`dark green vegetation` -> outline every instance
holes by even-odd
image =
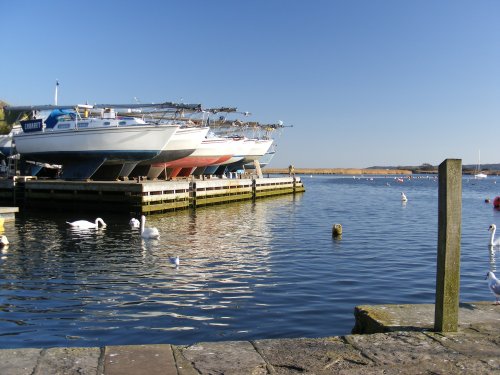
[[[8,125],[8,119],[10,124],[10,120],[6,115],[3,108],[9,104],[1,100],[0,101],[0,134],[8,134],[10,131],[11,127],[12,126]]]

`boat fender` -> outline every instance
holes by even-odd
[[[500,196],[499,196],[495,197],[495,198],[493,202],[494,207],[496,208],[500,208]]]

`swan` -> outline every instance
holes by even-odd
[[[95,228],[95,229],[99,228],[99,223],[103,226],[101,227],[106,227],[106,225],[104,221],[100,218],[96,218],[95,222],[94,223],[84,220],[80,220],[72,222],[66,222],[66,223],[75,228],[86,229],[91,229]]]
[[[133,219],[130,219],[129,224],[132,228],[140,228],[140,226],[141,224],[139,220],[135,218],[131,218]]]
[[[495,224],[491,224],[488,229],[491,233],[489,246],[500,246],[500,238],[495,240],[494,238],[495,236],[496,230],[496,226]]]
[[[3,234],[0,238],[0,246],[5,246],[9,245],[9,242],[6,236],[4,235]]]
[[[408,200],[405,194],[403,193],[405,192],[401,192],[401,201],[403,202],[407,202]]]
[[[145,227],[146,219],[146,218],[143,214],[141,217],[141,236],[144,238],[158,238],[160,234],[159,233],[158,229],[154,227],[148,228]]]
[[[500,297],[500,280],[498,280],[493,272],[489,271],[486,275],[486,279],[488,280],[488,286],[491,292],[495,295],[496,299],[495,305],[500,303],[499,299]]]
[[[180,261],[179,256],[175,256],[177,257],[171,257],[169,258],[171,263],[175,265],[176,268],[178,268],[180,264]]]

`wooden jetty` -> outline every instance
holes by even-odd
[[[16,205],[25,208],[39,208],[63,211],[70,210],[105,210],[113,212],[128,212],[136,214],[150,214],[231,202],[254,199],[285,194],[293,194],[306,191],[299,177],[221,179],[223,178],[199,179],[190,179],[174,181],[148,180],[120,181],[76,181],[54,180],[37,180],[36,178],[16,177],[17,178],[0,181],[0,203]]]
[[[15,213],[19,212],[19,208],[17,207],[0,207],[0,222],[2,223],[5,221],[15,220]]]

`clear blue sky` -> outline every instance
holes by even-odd
[[[418,165],[424,163],[438,164],[446,158],[462,158],[464,165],[477,163],[479,148],[482,163],[500,163],[500,0],[465,1],[459,0],[350,0],[294,1],[287,0],[219,1],[127,1],[50,1],[0,0],[1,57],[0,98],[14,105],[52,104],[55,79],[61,81],[59,103],[132,102],[135,96],[143,102],[178,101],[201,103],[206,107],[226,105],[253,112],[252,120],[267,122],[283,121],[295,126],[284,131],[277,141],[278,153],[271,165],[278,167],[293,164],[297,167],[366,167],[376,165]]]

